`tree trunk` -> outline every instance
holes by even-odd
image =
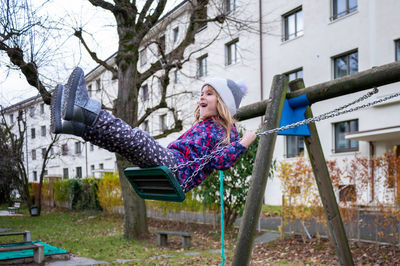
[[[124,236],[129,239],[139,239],[144,238],[148,235],[148,231],[146,210],[145,201],[138,197],[124,174],[124,169],[133,165],[122,157],[117,154],[117,163],[120,180],[125,213],[124,216],[125,221],[124,226]],[[135,127],[137,123],[138,111],[138,98],[136,61],[133,57],[135,56],[124,55],[124,58],[130,57],[131,61],[120,59],[118,63],[118,78],[119,82],[118,93],[118,97],[116,101],[115,111],[115,115],[122,119],[130,125]],[[124,51],[120,47],[120,51]]]

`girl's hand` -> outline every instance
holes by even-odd
[[[246,148],[249,147],[252,142],[256,139],[256,135],[255,133],[250,131],[245,131],[247,132],[244,132],[242,139],[240,142],[240,144],[246,147]]]

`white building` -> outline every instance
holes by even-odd
[[[250,28],[260,30],[240,31],[231,24],[221,30],[218,24],[210,23],[197,33],[196,43],[187,49],[186,54],[193,53],[189,62],[180,70],[171,74],[171,85],[175,92],[188,92],[173,100],[181,108],[180,117],[184,122],[184,131],[193,123],[193,112],[201,84],[211,75],[246,81],[250,93],[243,99],[242,106],[268,98],[273,75],[284,73],[291,79],[303,77],[306,87],[385,64],[400,60],[400,2],[396,0],[367,1],[347,0],[284,0],[278,1],[220,0],[230,17],[248,22]],[[326,160],[340,160],[353,157],[356,153],[362,156],[379,156],[392,149],[400,145],[400,116],[394,115],[400,112],[400,105],[397,101],[352,113],[318,123],[318,129]],[[91,176],[100,171],[116,171],[115,158],[113,154],[87,143],[80,143],[78,139],[64,136],[53,152],[64,154],[51,160],[47,169],[47,175],[74,176]],[[37,158],[48,137],[49,121],[49,111],[37,97],[8,108],[9,122],[15,121],[17,107],[35,108],[35,116],[28,118],[27,155],[30,180],[35,180],[40,160],[33,160],[35,152]],[[185,32],[187,16],[185,1],[161,20],[151,37],[164,40],[166,52],[179,44]],[[100,66],[86,74],[88,88],[92,97],[99,99],[106,106],[111,107],[117,91],[117,82],[111,79],[111,75]],[[275,149],[275,157],[279,160],[289,160],[305,151],[301,137],[278,136]],[[357,191],[359,204],[372,204],[376,201],[393,201],[396,194],[396,186],[381,191],[382,184],[371,183],[367,191]],[[366,92],[360,92],[313,104],[312,109],[315,115],[334,109],[357,98]],[[174,121],[166,112],[159,111],[142,124],[142,128],[155,135]],[[141,111],[157,101],[158,80],[154,76],[144,84],[140,95],[142,102]],[[270,204],[281,204],[281,185],[278,177],[268,181],[264,202]],[[145,69],[158,58],[156,49],[150,45],[140,51],[140,68]],[[380,97],[399,90],[399,83],[383,87],[375,97]],[[239,123],[251,131],[258,128],[261,117]],[[356,190],[356,185],[343,178],[340,186],[349,191]],[[165,145],[180,134],[176,133],[160,141]],[[214,17],[217,8],[210,6],[207,16]],[[66,154],[66,143],[69,148]]]

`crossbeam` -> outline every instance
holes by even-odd
[[[329,99],[369,89],[397,82],[400,82],[400,62],[395,62],[393,63],[387,64],[340,78],[326,82],[321,83],[293,92],[287,93],[286,98],[289,99],[303,95],[307,95],[310,104]],[[259,102],[244,106],[239,108],[234,118],[239,121],[241,121],[265,115],[265,111],[270,102],[270,98]]]

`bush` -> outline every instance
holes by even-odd
[[[54,196],[55,200],[61,203],[69,203],[71,200],[71,193],[72,189],[69,180],[62,181],[60,180],[56,180],[54,186]]]
[[[42,194],[41,192],[42,196],[42,200],[49,202],[51,201],[51,193],[52,193],[50,184],[49,180],[44,180],[42,184]]]
[[[229,169],[224,171],[224,177],[223,182],[224,190],[223,194],[224,202],[224,221],[227,228],[232,227],[237,217],[242,215],[248,190],[250,185],[250,179],[253,169],[259,140],[258,138],[249,146],[247,150],[237,161],[234,166]],[[210,209],[219,208],[221,195],[219,191],[220,183],[220,171],[214,171],[202,184],[193,191],[196,197],[199,197],[205,205]],[[271,166],[271,171],[274,169]],[[243,133],[241,130],[241,136]]]
[[[120,180],[117,173],[112,174],[106,173],[104,178],[101,179],[98,184],[97,197],[100,205],[104,212],[109,214],[113,212],[114,208],[119,206],[123,206],[122,194],[120,184]]]

